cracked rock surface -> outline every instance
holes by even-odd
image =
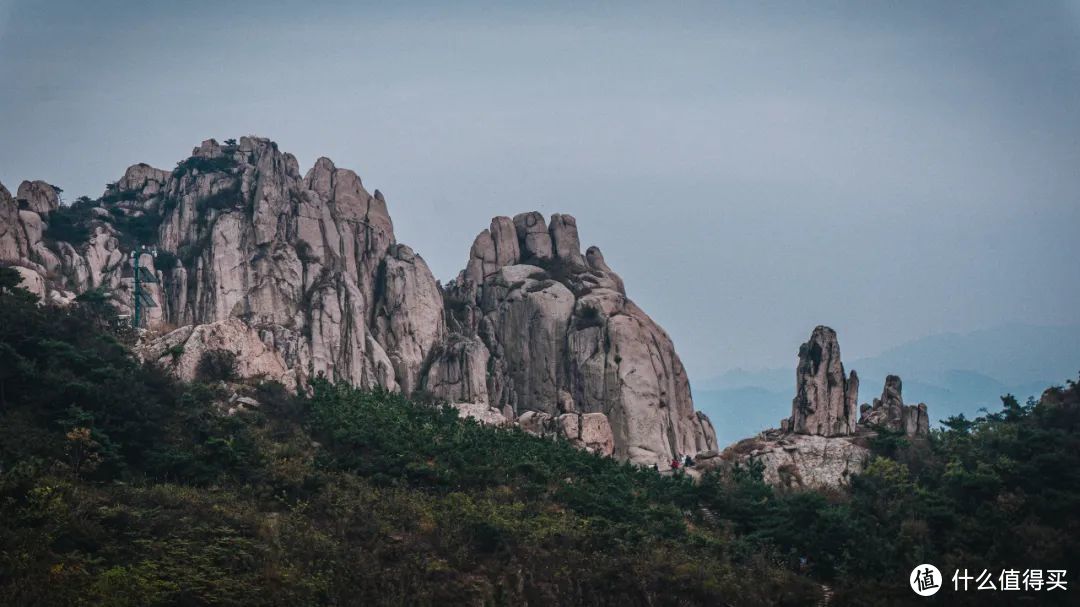
[[[667,333],[627,297],[625,286],[595,246],[582,253],[575,217],[565,214],[497,217],[474,239],[464,271],[443,290],[419,253],[396,241],[386,199],[377,189],[370,194],[357,174],[322,157],[303,175],[296,159],[267,138],[245,137],[238,140],[205,140],[171,171],[134,164],[97,199],[61,204],[61,190],[43,181],[23,181],[14,195],[0,184],[0,263],[18,268],[26,287],[47,301],[66,305],[81,293],[99,289],[126,320],[133,312],[135,261],[140,267],[143,297],[140,324],[149,330],[138,351],[187,379],[195,378],[201,356],[216,349],[234,352],[241,376],[270,378],[299,389],[318,373],[362,387],[428,393],[487,423],[537,426],[544,435],[560,436],[583,448],[645,464],[716,448],[713,426],[693,406],[686,373]]]
[[[542,435],[558,434],[585,447],[643,464],[668,462],[672,457],[716,448],[714,431],[706,416],[694,411],[688,379],[668,334],[627,297],[622,279],[609,268],[600,249],[592,246],[582,255],[576,221],[571,215],[555,214],[546,225],[541,214],[532,211],[511,217],[497,217],[474,239],[465,268],[445,289],[448,335],[429,367],[423,386],[435,396],[452,401],[483,402],[517,420],[523,429]],[[486,385],[480,386],[477,369],[487,361]]]

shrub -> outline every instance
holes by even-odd
[[[134,201],[138,199],[139,192],[134,190],[125,190],[111,189],[99,200],[103,204],[114,204],[123,201]]]
[[[133,250],[144,245],[151,245],[158,242],[159,230],[163,218],[155,208],[144,212],[134,213],[122,213],[113,220],[113,224],[119,233],[119,239],[123,247],[129,250]]]
[[[204,198],[199,200],[196,204],[197,211],[201,214],[203,214],[210,210],[223,210],[235,207],[240,202],[240,184],[238,180],[231,184]]]
[[[200,172],[204,173],[213,172],[227,172],[235,169],[238,165],[237,161],[230,156],[221,156],[215,158],[195,157],[191,157],[178,163],[176,168],[173,172],[173,176],[180,177],[192,172]]]
[[[295,246],[298,259],[303,262],[307,263],[315,260],[313,250],[310,244],[306,241],[302,239],[298,239]]]
[[[575,321],[575,328],[579,330],[595,327],[604,327],[606,319],[597,307],[590,305],[583,305],[581,309],[581,314]]]
[[[199,380],[207,382],[222,381],[229,381],[235,378],[237,374],[237,353],[227,350],[218,349],[206,351],[201,357],[196,370],[196,374]]]
[[[91,210],[97,204],[86,198],[78,200],[70,206],[61,206],[47,216],[47,227],[44,233],[45,238],[54,242],[65,242],[76,244],[87,241],[91,234],[91,224],[93,217]]]
[[[166,271],[175,268],[178,258],[174,253],[164,250],[159,250],[155,259],[155,268],[159,270]]]
[[[201,256],[203,252],[209,245],[209,237],[208,234],[191,243],[181,245],[178,250],[177,255],[183,266],[190,268],[194,266],[197,259]]]

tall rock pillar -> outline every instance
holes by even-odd
[[[853,370],[850,376],[845,376],[836,333],[829,327],[819,326],[814,329],[809,341],[800,346],[796,378],[796,394],[793,400],[791,420],[787,427],[794,433],[825,436],[846,436],[854,433],[857,413],[858,378]]]

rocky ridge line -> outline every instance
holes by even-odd
[[[644,464],[664,462],[674,455],[715,449],[715,434],[706,416],[694,411],[687,377],[668,335],[627,297],[624,285],[594,246],[582,254],[574,217],[556,213],[547,223],[539,212],[497,218],[475,239],[464,271],[443,290],[420,255],[396,240],[384,196],[377,190],[369,194],[356,174],[322,157],[302,176],[296,159],[268,139],[247,136],[237,141],[206,140],[172,171],[135,164],[98,199],[60,206],[60,190],[42,181],[23,182],[14,197],[0,184],[0,262],[17,268],[29,289],[48,301],[64,305],[87,291],[100,290],[125,317],[132,314],[134,256],[145,271],[143,319],[151,331],[142,342],[141,355],[165,365],[185,380],[196,377],[202,355],[221,348],[236,352],[242,376],[276,380],[296,389],[318,373],[362,387],[427,393],[457,405],[462,412],[498,423],[516,423],[540,434],[563,436],[579,446]]]

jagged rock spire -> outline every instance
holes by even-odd
[[[814,329],[809,340],[800,347],[798,364],[796,372],[796,393],[792,406],[792,414],[788,428],[795,433],[825,436],[842,436],[854,434],[857,412],[858,375],[853,371],[846,377],[841,359],[839,345],[835,331],[829,327],[819,326]]]
[[[881,397],[873,400],[873,406],[863,405],[859,424],[869,426],[882,426],[895,431],[902,431],[908,436],[926,436],[929,432],[929,422],[927,405],[923,403],[916,405],[905,405],[902,396],[902,382],[900,377],[896,375],[888,375],[886,379]]]

